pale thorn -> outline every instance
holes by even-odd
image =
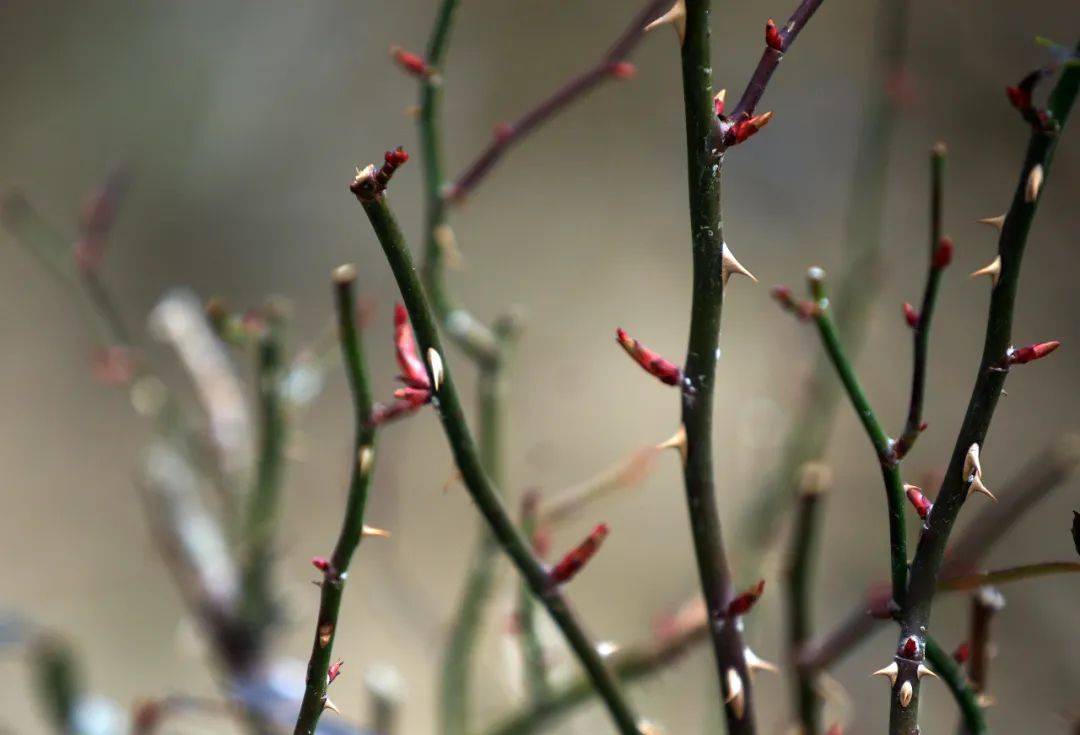
[[[967,495],[969,496],[973,493],[976,493],[984,495],[989,498],[992,502],[997,502],[996,496],[982,483],[981,478],[976,477],[969,486]]]
[[[684,425],[681,425],[674,435],[656,446],[657,450],[677,449],[682,458],[682,460],[685,464],[687,457],[687,437]]]
[[[872,673],[871,676],[886,676],[890,681],[890,685],[895,685],[899,672],[899,666],[895,660],[887,666],[880,669]]]
[[[991,695],[984,693],[979,693],[976,698],[976,702],[978,706],[985,709],[996,705],[996,699]]]
[[[714,105],[718,105],[722,108],[726,100],[726,96],[727,92],[726,88],[721,88],[714,96]]]
[[[756,671],[767,671],[771,673],[779,673],[779,667],[771,662],[763,659],[758,656],[748,647],[744,649],[744,658],[748,671],[752,677]]]
[[[911,681],[904,681],[898,694],[900,705],[904,708],[908,707],[913,697],[913,686]]]
[[[686,14],[687,12],[685,0],[676,0],[669,10],[646,25],[643,31],[648,32],[663,25],[671,24],[676,31],[679,40],[680,46],[684,43],[686,32]]]
[[[933,678],[939,678],[937,674],[929,668],[923,664],[919,664],[917,670],[917,675],[919,679],[925,676],[930,676]]]
[[[757,283],[758,279],[736,259],[728,247],[726,243],[722,243],[722,248],[721,271],[722,281],[725,286],[731,275],[736,274],[743,275],[749,277],[753,282]]]
[[[980,458],[980,448],[978,443],[973,443],[969,449],[965,458],[963,473],[965,479],[969,484],[966,497],[970,497],[973,492],[983,494],[996,503],[996,498],[993,494],[984,484],[982,480],[982,472]]]
[[[435,228],[432,233],[433,238],[448,266],[455,269],[461,269],[463,262],[463,258],[459,249],[454,231],[450,225],[446,223],[442,223]]]
[[[438,391],[441,387],[444,376],[444,369],[442,359],[438,352],[433,348],[428,348],[427,353],[428,360],[430,367],[434,391]]]
[[[728,668],[726,674],[727,693],[724,700],[725,704],[730,704],[733,713],[737,719],[741,720],[745,713],[745,694],[742,680],[738,672],[733,668]]]
[[[391,538],[391,532],[380,528],[363,525],[361,533],[362,537],[368,537]]]
[[[372,447],[368,445],[364,445],[358,452],[358,467],[361,474],[366,476],[370,471],[374,461],[374,451]]]
[[[332,711],[336,714],[340,715],[341,711],[336,704],[334,704],[329,698],[325,698],[323,708],[323,709]]]
[[[983,224],[993,227],[999,231],[1002,230],[1007,215],[1003,213],[1001,215],[979,219],[977,222]]]
[[[649,721],[640,721],[638,724],[638,729],[641,735],[664,735],[664,731],[660,727]]]
[[[1025,202],[1030,203],[1035,202],[1040,193],[1044,178],[1044,170],[1042,164],[1036,164],[1030,171],[1025,184]]]
[[[601,641],[596,644],[596,651],[601,658],[607,658],[613,655],[620,650],[620,646],[616,643],[612,641]]]
[[[970,274],[970,277],[989,276],[993,287],[997,286],[1000,276],[1002,267],[1000,253],[992,262]]]
[[[442,486],[442,490],[444,493],[450,490],[455,485],[464,480],[459,470],[455,468],[451,473],[451,474]]]

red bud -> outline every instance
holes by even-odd
[[[1025,111],[1031,107],[1031,94],[1018,87],[1011,86],[1007,86],[1005,91],[1008,98],[1013,107],[1021,111]]]
[[[757,582],[754,586],[734,598],[729,604],[727,610],[727,615],[730,617],[740,616],[746,614],[756,603],[763,593],[765,584],[763,579]]]
[[[400,378],[408,386],[421,389],[430,389],[430,384],[426,368],[420,358],[406,308],[398,302],[395,306],[394,317],[394,337],[396,356],[401,372]]]
[[[913,329],[918,327],[920,319],[920,315],[910,303],[904,301],[903,308],[903,312],[905,320],[909,327],[913,328]]]
[[[1008,355],[1008,364],[1012,365],[1025,364],[1042,358],[1048,355],[1054,351],[1060,346],[1060,342],[1055,340],[1027,346],[1013,350]]]
[[[773,49],[780,52],[784,52],[784,40],[774,22],[770,17],[767,22],[765,28],[765,41],[768,46]]]
[[[917,640],[913,637],[908,637],[903,642],[900,648],[900,653],[907,658],[913,658],[918,653],[919,647]]]
[[[320,571],[326,573],[330,568],[330,564],[328,560],[324,557],[316,556],[311,559],[311,562],[314,567]]]
[[[925,520],[932,508],[932,503],[925,497],[917,486],[911,485],[905,485],[905,490],[907,497],[916,511],[920,518]]]
[[[773,114],[772,112],[767,112],[736,123],[731,127],[729,133],[732,140],[731,145],[736,145],[743,142],[754,135],[761,129],[767,125],[771,119]]]
[[[407,51],[399,47],[395,46],[390,49],[391,55],[395,62],[404,70],[411,75],[419,77],[425,77],[431,74],[431,70],[424,59],[418,55]]]
[[[339,661],[329,666],[328,671],[328,684],[333,683],[335,679],[339,676],[344,662],[343,661]]]
[[[504,121],[496,123],[493,129],[493,137],[499,142],[504,142],[510,139],[514,132],[514,127],[509,123]]]
[[[615,78],[621,80],[628,80],[632,79],[636,76],[637,70],[636,66],[630,62],[622,61],[611,64],[608,68],[610,75]]]
[[[618,342],[632,359],[636,362],[647,372],[666,384],[676,386],[681,382],[682,372],[679,367],[644,346],[637,340],[629,336],[622,328],[618,328],[616,332]]]
[[[555,584],[564,584],[570,581],[588,562],[596,553],[609,532],[608,526],[602,523],[596,526],[586,539],[565,555],[561,561],[553,567],[549,574],[550,580]]]
[[[970,659],[970,642],[964,641],[957,646],[952,655],[953,659],[959,664],[964,664]]]
[[[948,266],[952,260],[955,248],[954,244],[951,238],[947,236],[942,236],[934,252],[932,265],[935,270],[940,270]]]

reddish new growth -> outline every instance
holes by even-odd
[[[637,73],[637,69],[635,65],[629,62],[623,61],[612,63],[608,68],[609,74],[614,78],[620,80],[629,80],[634,78]]]
[[[784,50],[784,40],[772,17],[767,22],[765,28],[765,41],[768,47],[774,50],[782,53]]]
[[[925,520],[929,514],[932,508],[932,504],[922,493],[920,488],[913,485],[905,485],[905,492],[908,499],[921,519]]]
[[[728,127],[724,135],[724,144],[728,147],[740,144],[754,135],[768,124],[772,118],[773,112],[766,112],[762,114],[746,117],[745,115]]]
[[[315,568],[324,573],[328,573],[331,568],[330,562],[326,558],[319,556],[311,558],[311,563]]]
[[[1047,111],[1035,107],[1033,103],[1033,92],[1035,87],[1041,79],[1051,72],[1047,69],[1038,69],[1026,75],[1016,86],[1006,87],[1006,94],[1012,106],[1020,112],[1023,119],[1037,129],[1046,130],[1050,128],[1051,124]]]
[[[93,270],[99,265],[104,253],[108,236],[112,230],[120,202],[127,188],[127,177],[122,171],[110,174],[101,188],[88,198],[81,213],[79,224],[79,237],[74,246],[74,257],[79,268],[85,271]]]
[[[952,260],[955,248],[954,244],[951,238],[947,236],[942,236],[939,241],[932,258],[932,267],[936,270],[941,270],[948,266]]]
[[[352,193],[362,202],[368,202],[372,201],[385,191],[390,180],[398,168],[409,160],[409,155],[403,148],[399,147],[384,154],[384,165],[376,170],[373,164],[368,166],[362,170],[358,169],[355,177],[349,188]]]
[[[406,308],[400,303],[395,305],[394,316],[394,334],[395,352],[400,371],[398,378],[405,386],[394,391],[395,403],[388,406],[377,406],[372,414],[371,423],[376,425],[382,424],[415,411],[430,401],[432,397],[430,380],[426,369],[420,357]]]
[[[795,315],[801,321],[806,321],[814,317],[818,313],[818,308],[813,302],[795,299],[791,288],[786,286],[775,286],[770,290],[770,294],[784,310]]]
[[[909,636],[901,644],[898,652],[903,656],[910,659],[915,657],[919,652],[919,643],[913,636]]]
[[[609,527],[602,523],[595,527],[586,539],[568,553],[550,570],[549,577],[552,583],[557,585],[569,582],[588,562],[594,556],[609,533]]]
[[[743,615],[750,611],[760,598],[764,590],[765,582],[762,578],[754,586],[735,597],[729,604],[726,611],[728,617],[735,617]]]
[[[647,372],[666,384],[674,386],[679,385],[682,379],[682,371],[677,365],[665,359],[643,345],[637,340],[629,336],[621,327],[616,330],[617,341],[631,358],[636,362]]]
[[[1019,365],[1028,363],[1042,358],[1053,352],[1060,346],[1060,342],[1055,340],[1027,346],[1011,350],[1007,356],[1007,363],[1010,365]]]
[[[328,685],[333,683],[336,678],[340,675],[344,662],[339,660],[328,668],[327,681]]]
[[[903,312],[905,320],[908,326],[914,329],[918,327],[920,319],[920,315],[913,305],[908,302],[904,302],[903,307]]]
[[[952,654],[953,659],[959,664],[964,664],[970,659],[970,644],[967,640],[958,645]]]
[[[433,71],[422,57],[397,46],[390,47],[390,53],[395,62],[405,71],[409,74],[414,76],[423,78],[431,75]]]

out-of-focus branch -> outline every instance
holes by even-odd
[[[969,657],[968,664],[968,673],[973,690],[985,701],[987,696],[989,669],[994,650],[991,628],[992,619],[1005,607],[1005,598],[999,591],[992,587],[986,586],[971,594],[970,636],[968,642]]]
[[[521,583],[516,612],[516,631],[519,635],[523,664],[525,689],[530,705],[536,707],[546,702],[551,696],[545,655],[536,624],[535,601],[527,585]],[[529,489],[522,498],[521,531],[529,540],[537,557],[543,560],[546,551],[545,547],[546,530],[541,527],[543,522],[539,517],[539,493]]]
[[[932,637],[927,636],[925,656],[937,674],[949,689],[961,711],[964,726],[970,735],[981,735],[986,732],[986,725],[982,707],[978,699],[977,692],[966,680],[960,667],[950,655],[942,649]]]
[[[488,523],[493,537],[521,573],[560,629],[604,702],[619,731],[625,735],[638,735],[637,719],[619,686],[567,604],[563,596],[516,527],[485,470],[465,418],[451,373],[445,360],[435,318],[418,277],[402,233],[388,207],[379,182],[375,180],[373,166],[358,175],[350,188],[363,206],[391,268],[406,306],[421,351],[424,355],[441,422],[462,479],[479,510]]]
[[[967,591],[990,585],[1000,585],[1012,582],[1027,580],[1045,576],[1080,572],[1080,562],[1058,561],[1029,564],[958,576],[943,575],[939,580],[938,591]]]
[[[815,686],[816,673],[798,664],[797,654],[812,632],[812,571],[817,550],[824,496],[831,483],[831,471],[823,465],[805,465],[801,474],[793,528],[785,569],[785,577],[787,582],[788,656],[798,722],[804,735],[818,735],[821,730],[821,701]]]
[[[649,0],[614,43],[595,65],[570,79],[551,95],[513,122],[499,125],[490,144],[465,168],[445,194],[446,201],[458,202],[470,193],[510,148],[534,130],[579,99],[604,81],[623,78],[632,73],[632,68],[626,67],[626,60],[642,39],[647,25],[669,4],[670,0]]]
[[[354,409],[354,441],[351,462],[352,469],[347,500],[338,539],[323,575],[316,629],[307,671],[305,690],[294,731],[295,735],[312,735],[328,701],[327,692],[333,647],[337,632],[341,602],[352,556],[365,535],[364,519],[369,488],[374,467],[374,451],[375,429],[371,424],[372,402],[361,338],[355,321],[356,309],[354,293],[356,270],[352,265],[343,265],[335,270],[333,277],[339,337]]]
[[[542,524],[558,525],[572,518],[579,517],[582,510],[592,503],[600,500],[614,492],[639,483],[647,477],[652,470],[656,459],[662,450],[652,444],[636,450],[594,476],[584,481],[556,493],[542,501],[538,510],[539,519]]]

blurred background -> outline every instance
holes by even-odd
[[[165,292],[179,285],[243,310],[277,294],[291,302],[290,348],[310,343],[333,313],[328,274],[343,261],[358,264],[361,291],[377,305],[366,339],[378,397],[393,390],[391,312],[397,291],[363,213],[345,189],[354,169],[399,144],[414,151],[416,84],[387,57],[391,43],[422,52],[435,2],[71,2],[4,0],[0,13],[0,187],[20,189],[62,231],[73,232],[83,200],[115,166],[126,165],[132,180],[101,273],[155,364],[190,394],[169,350],[145,335],[146,316]],[[510,153],[453,218],[465,263],[452,280],[460,299],[486,320],[515,303],[529,316],[510,374],[507,489],[557,491],[670,434],[678,424],[676,396],[644,377],[611,342],[620,325],[664,355],[682,358],[690,293],[682,100],[675,40],[666,29],[647,38],[635,55],[636,79],[603,86]],[[60,633],[74,644],[90,688],[122,704],[166,693],[215,694],[217,682],[152,540],[134,484],[151,428],[133,413],[125,394],[94,382],[89,357],[95,343],[79,313],[85,306],[4,234],[0,251],[0,468],[0,606]],[[1048,58],[1035,35],[1070,44],[1080,24],[1080,4],[1058,0],[910,3],[909,85],[891,150],[883,245],[886,266],[858,369],[881,417],[897,431],[907,408],[911,341],[899,305],[920,298],[925,267],[929,146],[941,139],[950,147],[944,227],[958,244],[933,327],[926,433],[906,464],[910,477],[940,469],[950,450],[979,358],[989,288],[965,275],[992,258],[995,238],[975,219],[1001,213],[1011,198],[1028,133],[1002,92]],[[763,284],[733,281],[725,305],[716,431],[722,513],[729,539],[770,469],[819,345],[813,332],[780,312],[767,294],[771,283],[801,284],[809,264],[838,272],[859,119],[873,48],[874,3],[828,0],[780,67],[760,108],[776,111],[771,127],[727,157],[724,194],[726,240]],[[363,545],[351,574],[336,651],[347,665],[332,697],[349,717],[363,715],[362,672],[391,664],[406,682],[402,733],[434,733],[435,682],[446,625],[457,601],[478,517],[462,487],[444,489],[451,459],[433,413],[427,411],[383,431],[368,521],[393,530],[392,540]],[[493,123],[514,117],[600,55],[638,7],[613,0],[463,1],[445,70],[445,142],[450,171],[460,170],[488,140]],[[1014,372],[982,458],[993,489],[1045,444],[1080,427],[1076,243],[1080,138],[1068,131],[1031,235],[1015,330],[1018,344],[1059,338],[1064,346],[1053,358]],[[665,455],[646,481],[557,530],[553,548],[566,549],[601,519],[613,527],[606,547],[568,593],[595,638],[624,643],[648,638],[654,618],[696,591],[697,582],[677,461]],[[306,660],[318,599],[308,558],[327,553],[337,534],[348,476],[352,423],[344,377],[335,369],[326,388],[294,426],[279,543],[288,625],[274,649],[284,659]],[[992,677],[991,726],[998,732],[1064,732],[1077,710],[1076,614],[1080,585],[1065,577],[1007,587]],[[818,625],[827,628],[887,571],[886,522],[876,462],[852,412],[842,405],[827,458],[837,478],[828,506],[817,597]],[[631,689],[637,707],[672,733],[715,732],[719,721],[711,656],[701,647],[674,668]],[[514,576],[502,567],[476,676],[477,718],[489,723],[521,699],[509,621]],[[793,2],[719,3],[713,12],[715,82],[737,94],[757,61],[765,17],[787,18]],[[1028,516],[990,556],[990,566],[1072,557],[1068,512],[1080,506],[1080,480],[1075,478]],[[887,716],[886,687],[866,675],[885,663],[896,638],[885,628],[832,672],[857,702],[850,732],[882,732]],[[0,730],[44,732],[23,657],[7,652],[0,661]],[[748,637],[766,659],[782,658],[782,607],[774,562],[765,569],[770,591],[748,621]],[[409,164],[392,182],[392,203],[415,245],[423,234],[420,167]],[[758,677],[758,709],[763,732],[780,732],[791,717],[782,679]],[[935,606],[935,632],[950,648],[966,636],[967,599],[956,595]],[[944,687],[930,683],[922,721],[928,735],[953,731],[956,711]],[[558,733],[607,732],[604,713],[594,707],[558,725]],[[456,351],[447,356],[470,397],[472,370]],[[198,732],[233,732],[203,721]]]

